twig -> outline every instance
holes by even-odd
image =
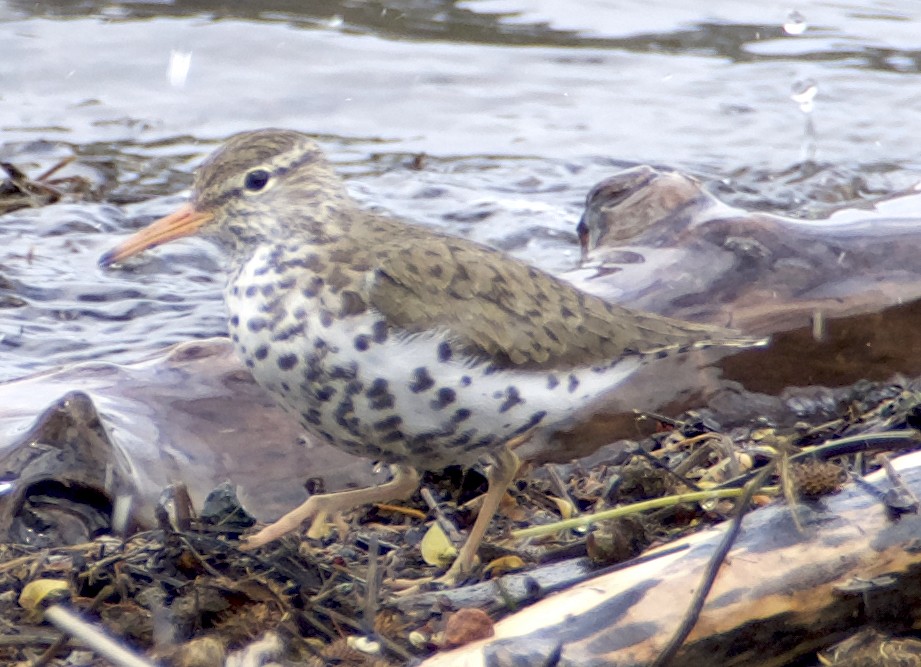
[[[805,528],[799,516],[798,510],[798,497],[796,488],[794,486],[794,478],[791,469],[791,457],[788,451],[784,450],[780,455],[780,478],[781,486],[786,501],[791,511],[791,515],[794,524],[797,530],[801,535],[805,535]]]
[[[776,462],[771,462],[764,466],[759,472],[745,487],[737,505],[735,514],[722,540],[709,562],[701,583],[696,590],[684,619],[681,624],[653,664],[654,667],[665,667],[671,662],[698,621],[702,609],[724,560],[739,534],[744,516],[747,512],[752,498],[773,471]]]
[[[683,475],[673,470],[640,446],[634,453],[634,455],[641,456],[652,465],[666,474],[672,477],[680,483],[690,488],[695,491],[700,491],[700,487],[692,481],[688,479]]]
[[[40,175],[35,178],[36,181],[45,181],[62,168],[72,163],[76,158],[75,154],[62,159]]]
[[[463,541],[463,537],[458,530],[452,521],[450,521],[444,513],[440,505],[433,495],[428,487],[424,486],[419,490],[423,499],[435,515],[435,520],[451,541],[456,544]]]
[[[319,632],[323,634],[331,641],[338,639],[340,635],[333,629],[322,623],[314,614],[309,612],[306,610],[302,610],[298,613],[301,619],[310,625]],[[326,613],[326,609],[320,609],[321,613]]]
[[[68,635],[62,632],[54,642],[37,658],[31,663],[31,667],[42,667],[50,662],[70,639]],[[111,596],[115,591],[115,586],[109,583],[100,590],[87,610],[93,612],[97,611],[101,604]]]
[[[511,536],[516,539],[545,535],[564,530],[590,525],[600,521],[629,515],[649,510],[676,505],[689,502],[699,502],[712,499],[741,497],[745,489],[713,489],[705,491],[700,491],[657,498],[603,511],[589,516],[584,516],[548,524],[512,531]],[[767,494],[775,494],[779,491],[778,487],[763,487],[762,491]]]
[[[346,616],[332,609],[327,609],[323,608],[322,613],[326,615],[333,621],[348,627],[358,632],[362,631],[360,624],[353,619]],[[405,662],[411,660],[413,656],[400,645],[383,635],[376,635],[376,640],[380,642],[389,650],[400,657]]]
[[[138,654],[132,651],[77,615],[61,605],[53,605],[44,612],[44,618],[66,633],[78,639],[99,655],[110,661],[119,667],[155,667],[154,663],[150,662]]]
[[[368,566],[366,590],[365,604],[362,622],[366,634],[373,634],[373,628],[374,620],[378,606],[380,589],[379,562],[379,549],[378,538],[376,534],[372,534],[369,541],[368,550]]]
[[[569,492],[566,484],[559,475],[558,466],[554,464],[551,464],[546,467],[552,486],[559,497],[567,501],[573,509],[574,516],[580,514],[576,503]]]
[[[892,449],[899,447],[907,447],[906,440],[916,446],[921,444],[921,432],[915,429],[901,429],[879,433],[868,433],[844,437],[829,441],[817,446],[805,448],[800,452],[790,457],[790,462],[797,462],[812,458],[822,461],[832,458],[856,454],[863,452]],[[718,488],[722,489],[742,486],[761,471],[756,470],[722,483]]]
[[[695,447],[684,460],[674,467],[673,472],[682,478],[711,453],[707,441],[719,438],[717,433],[707,432],[683,440],[678,443],[683,448],[687,448],[696,445],[701,445]]]
[[[893,487],[894,495],[900,496],[899,506],[895,507],[896,503],[890,502],[890,506],[903,512],[909,511],[913,512],[917,512],[919,507],[919,501],[917,497],[906,483],[901,475],[895,469],[892,465],[890,458],[885,454],[879,455],[888,478]]]
[[[676,428],[681,426],[684,422],[667,416],[666,415],[648,411],[634,410],[634,414],[638,420],[643,419],[653,420],[665,425],[671,426]]]
[[[859,489],[863,491],[885,506],[888,511],[895,515],[918,511],[918,499],[905,484],[903,479],[894,468],[886,455],[880,455],[883,468],[892,487],[885,491],[868,481],[862,476],[853,472],[849,477]]]
[[[176,533],[177,536],[207,573],[219,580],[224,579],[224,575],[213,567],[198,551],[192,544],[187,535],[183,533]]]

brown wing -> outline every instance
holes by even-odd
[[[709,340],[743,346],[745,340],[732,330],[683,322],[620,307],[583,292],[568,283],[492,249],[462,239],[419,230],[425,243],[408,243],[387,253],[370,288],[370,305],[383,314],[391,324],[412,334],[436,327],[443,328],[473,356],[488,356],[503,366],[554,369],[601,364],[626,354],[648,352]]]

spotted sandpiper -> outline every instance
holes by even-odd
[[[238,134],[211,155],[196,174],[190,202],[127,239],[99,260],[105,267],[153,246],[197,232],[217,240],[230,257],[230,273],[225,292],[230,333],[239,354],[258,381],[316,437],[352,453],[392,464],[393,480],[376,487],[315,496],[247,540],[247,547],[262,546],[318,516],[368,503],[409,497],[418,485],[418,472],[490,459],[489,488],[469,537],[445,579],[449,581],[470,572],[481,539],[519,465],[511,445],[569,419],[586,405],[656,360],[707,347],[744,348],[762,343],[731,330],[674,320],[610,304],[498,250],[362,209],[354,202],[314,141],[299,132],[272,129]]]

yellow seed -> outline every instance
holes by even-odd
[[[27,584],[20,595],[19,600],[20,607],[33,612],[40,606],[46,606],[70,598],[70,588],[67,581],[55,579],[38,579]]]

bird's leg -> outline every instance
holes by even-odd
[[[450,569],[436,581],[453,586],[463,575],[470,573],[478,549],[486,531],[498,508],[502,498],[517,473],[521,461],[507,445],[494,455],[494,463],[487,475],[488,487],[476,520],[465,543]]]
[[[305,521],[313,519],[322,513],[329,514],[354,508],[361,505],[389,500],[400,500],[410,497],[418,486],[420,477],[417,471],[411,467],[391,465],[393,478],[386,484],[365,488],[311,496],[308,500],[273,523],[265,527],[254,535],[246,537],[240,548],[244,550],[251,550],[267,544],[296,529]]]

